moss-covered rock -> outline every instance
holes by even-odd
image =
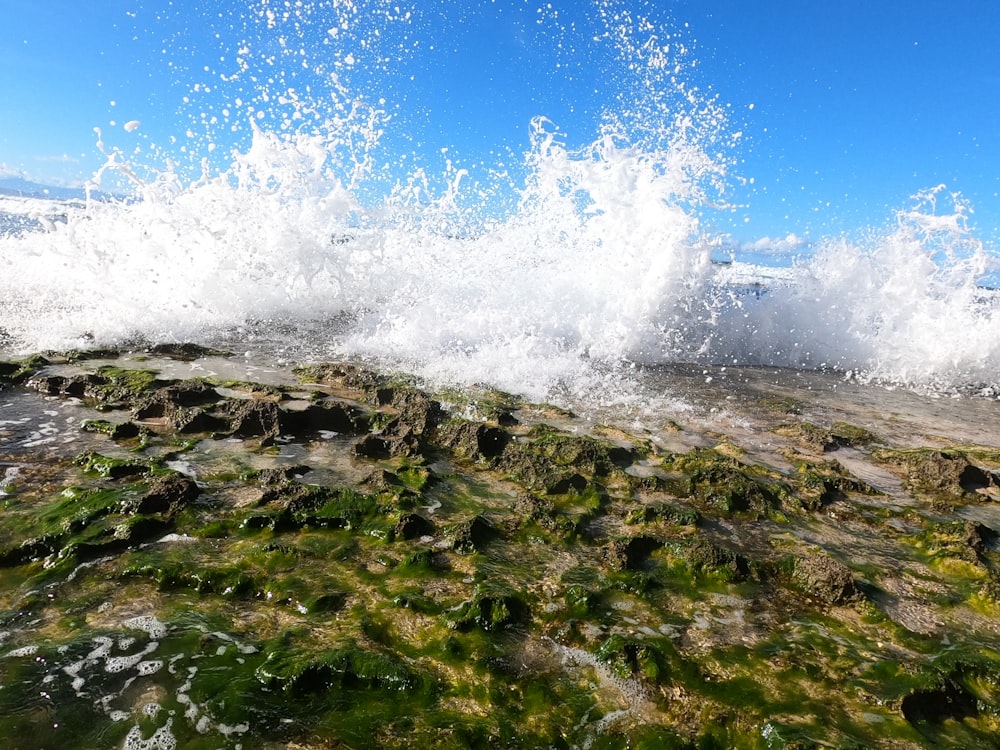
[[[625,522],[631,525],[661,522],[674,526],[687,527],[697,527],[703,518],[696,509],[682,506],[674,503],[661,501],[643,505],[630,511],[625,518]]]
[[[674,455],[668,459],[667,465],[672,471],[681,473],[683,480],[674,483],[674,488],[679,493],[696,499],[719,512],[728,515],[740,513],[763,517],[781,507],[781,497],[787,493],[787,489],[780,481],[758,467],[754,467],[712,449],[696,449],[687,453]]]
[[[671,665],[668,653],[673,653],[673,648],[665,653],[660,646],[644,641],[615,635],[602,642],[594,655],[622,679],[637,677],[654,684],[666,684],[670,682],[671,674]]]
[[[967,500],[976,492],[1000,485],[1000,479],[996,471],[973,463],[965,452],[957,450],[942,450],[923,449],[909,450],[879,449],[873,452],[874,457],[902,474],[907,488],[913,492],[942,502],[959,502]]]
[[[123,511],[138,514],[159,514],[172,517],[199,497],[201,491],[196,482],[188,477],[174,473],[154,478],[142,493],[128,499],[121,506]]]
[[[791,579],[794,584],[806,593],[828,604],[842,605],[860,601],[864,598],[849,568],[829,555],[817,551],[794,559],[792,567]]]
[[[451,540],[451,548],[461,554],[470,554],[483,550],[490,541],[500,536],[500,531],[488,518],[480,514],[468,519],[456,523],[445,530],[447,535]]]
[[[21,384],[29,380],[35,373],[50,365],[50,361],[39,355],[34,355],[25,359],[12,361],[0,361],[0,390]]]
[[[447,416],[440,403],[423,392],[413,387],[404,387],[397,386],[377,388],[374,393],[374,402],[379,406],[390,406],[398,412],[397,420],[418,435],[430,434]]]
[[[477,628],[489,632],[502,631],[525,626],[530,621],[530,610],[521,596],[498,583],[478,586],[471,598],[463,602],[453,610],[447,613],[446,622],[450,628],[461,631]]]
[[[477,460],[491,461],[500,457],[511,441],[512,435],[504,429],[486,424],[457,419],[453,419],[442,425],[439,430],[439,438],[443,446],[463,456]]]
[[[421,515],[416,513],[404,513],[399,516],[393,529],[393,536],[407,540],[416,539],[427,536],[432,536],[435,532],[436,528],[433,522]],[[471,538],[473,535],[473,531],[470,527],[469,533],[470,539],[475,546],[475,542]],[[480,536],[477,532],[476,536]]]
[[[138,459],[126,459],[110,457],[91,451],[75,457],[74,462],[83,468],[86,473],[108,479],[119,479],[150,474],[152,468],[149,462]]]
[[[325,650],[314,650],[295,643],[293,638],[283,637],[267,645],[265,661],[256,670],[257,678],[267,686],[298,694],[320,692],[338,688],[397,691],[409,691],[419,686],[421,681],[417,674],[403,663],[387,654],[350,643]]]
[[[411,458],[419,457],[423,449],[423,443],[419,435],[409,426],[399,420],[392,420],[380,433],[369,433],[353,444],[353,454],[360,458],[379,460],[402,457]]]
[[[670,543],[669,547],[671,554],[681,560],[693,574],[731,583],[741,582],[759,574],[753,563],[742,554],[699,534],[689,538]]]
[[[640,569],[651,553],[655,550],[663,546],[663,542],[653,537],[642,535],[628,539],[614,540],[604,547],[603,552],[604,559],[613,568],[619,570],[636,570]]]
[[[816,511],[837,500],[846,499],[852,494],[871,496],[881,494],[869,485],[853,477],[836,461],[818,463],[810,462],[800,462],[797,467],[795,488],[791,495],[798,500],[802,508],[812,511]]]
[[[862,447],[882,442],[875,434],[862,427],[844,422],[834,422],[828,429],[809,422],[798,422],[790,424],[781,425],[774,429],[776,433],[796,439],[804,448],[822,453],[835,450],[842,447]]]
[[[102,419],[85,420],[80,426],[83,431],[104,434],[115,440],[126,440],[138,437],[142,434],[142,428],[135,423],[130,421],[121,423],[117,423]]]

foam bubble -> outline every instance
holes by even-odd
[[[83,663],[92,663],[105,658],[110,654],[115,642],[111,638],[104,636],[99,636],[92,639],[95,646],[87,655]]]
[[[151,639],[159,640],[165,637],[168,632],[167,626],[162,623],[154,616],[138,616],[126,620],[122,623],[123,627],[145,631]]]
[[[157,543],[166,544],[179,544],[192,543],[197,541],[197,539],[185,534],[181,534],[171,533],[164,536],[157,540]]]
[[[218,732],[227,738],[235,734],[244,734],[249,731],[250,727],[249,724],[244,722],[236,725],[228,725],[220,722],[216,727]]]
[[[150,666],[156,667],[151,671],[155,672],[159,667],[158,665],[162,666],[162,662],[156,661],[143,661],[145,657],[157,650],[159,643],[154,641],[148,644],[141,652],[132,655],[124,656],[108,657],[105,661],[104,669],[108,673],[112,674],[119,673],[138,666],[140,674],[151,674]]]
[[[177,750],[177,739],[172,733],[172,718],[168,718],[164,726],[158,728],[148,739],[144,739],[140,727],[136,726],[130,730],[123,743],[122,750]]]
[[[216,631],[211,633],[212,636],[219,639],[233,644],[241,654],[247,655],[256,653],[259,650],[254,646],[242,642],[227,633]]]
[[[1000,296],[980,285],[997,263],[965,226],[969,208],[960,196],[947,194],[943,186],[917,194],[913,208],[899,212],[896,226],[859,244],[840,239],[823,242],[814,256],[798,264],[785,282],[773,285],[759,299],[731,299],[717,311],[718,323],[704,340],[704,358],[724,362],[729,358],[742,363],[814,368],[825,367],[853,373],[859,377],[941,390],[997,385],[997,369],[1000,364]]]
[[[0,478],[0,496],[7,496],[10,494],[10,490],[16,482],[16,480],[20,473],[20,467],[16,466],[10,466],[5,469],[3,474]]]

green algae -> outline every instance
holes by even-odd
[[[85,420],[81,425],[81,429],[87,432],[103,434],[115,440],[125,440],[142,437],[144,434],[144,428],[132,422],[117,423],[109,421],[105,419],[93,419],[91,420]]]
[[[488,632],[500,631],[523,626],[530,620],[530,609],[517,593],[496,582],[482,584],[475,589],[471,598],[449,612],[446,617],[446,622],[449,628],[461,631],[476,627]]]
[[[835,501],[855,495],[873,496],[881,494],[869,485],[854,478],[836,461],[813,462],[805,461],[796,461],[796,490],[793,494],[803,509],[815,511]]]
[[[393,691],[414,691],[422,684],[421,678],[402,662],[379,651],[359,647],[357,643],[351,642],[317,653],[310,647],[301,648],[296,645],[295,633],[287,632],[264,645],[265,659],[255,671],[258,680],[268,687],[294,693],[322,692],[335,688],[348,688]]]
[[[697,527],[703,518],[696,509],[681,506],[670,502],[661,501],[633,509],[625,516],[625,522],[631,525],[648,524],[660,521],[672,526],[687,527]]]
[[[153,468],[149,462],[138,459],[129,459],[110,457],[94,452],[87,452],[76,457],[73,462],[82,467],[86,474],[107,479],[119,479],[150,474]]]
[[[154,387],[163,382],[158,379],[156,372],[151,370],[126,368],[109,365],[98,367],[96,373],[99,382],[92,386],[92,392],[100,400],[104,402],[111,402],[134,403]]]

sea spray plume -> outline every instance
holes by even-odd
[[[301,135],[288,138],[257,130],[247,153],[235,154],[230,170],[218,176],[206,176],[184,187],[168,168],[140,189],[142,199],[127,202],[91,205],[86,212],[75,215],[52,235],[26,237],[23,244],[40,248],[37,256],[44,265],[59,257],[71,272],[54,280],[41,269],[25,269],[20,291],[25,305],[33,305],[31,287],[60,299],[54,310],[73,311],[76,332],[86,331],[105,344],[138,332],[150,338],[199,338],[214,330],[243,322],[247,317],[280,318],[289,315],[330,315],[338,312],[347,265],[335,256],[340,247],[331,240],[341,236],[358,206],[355,194],[336,177],[342,170],[328,137]],[[49,313],[42,308],[26,325],[41,326]]]
[[[813,256],[799,261],[789,282],[774,284],[760,297],[738,295],[722,289],[718,294],[720,315],[706,335],[702,359],[712,362],[835,369],[862,379],[939,390],[997,388],[997,373],[1000,369],[1000,297],[980,285],[995,263],[979,240],[970,233],[967,223],[971,207],[959,196],[940,186],[916,194],[913,207],[898,212],[896,226],[859,243],[842,238],[822,241]]]
[[[129,153],[98,136],[98,148],[106,157],[89,188],[128,189],[130,199],[116,202],[90,201],[84,211],[69,210],[67,224],[48,237],[29,237],[8,252],[12,269],[0,283],[6,296],[3,326],[24,349],[113,343],[135,336],[157,339],[200,338],[251,318],[279,318],[288,315],[324,316],[337,314],[348,265],[335,256],[338,246],[330,239],[344,236],[358,210],[357,191],[372,180],[374,153],[389,116],[360,97],[348,99],[343,85],[310,87],[328,74],[323,68],[297,73],[289,62],[272,70],[283,55],[302,57],[309,9],[336,10],[335,17],[317,16],[325,37],[350,36],[354,9],[343,3],[294,4],[280,14],[268,13],[269,2],[262,2],[257,20],[280,35],[279,50],[259,57],[245,37],[239,45],[236,74],[220,75],[220,83],[239,87],[229,106],[246,108],[213,115],[212,104],[197,99],[213,87],[197,81],[184,103],[202,116],[207,132],[201,137],[189,127],[181,152],[199,160],[200,173],[194,174],[174,157],[179,149],[161,148],[150,142]],[[220,151],[215,147],[226,124],[235,129],[243,114],[249,139],[244,148],[234,148],[223,168],[217,166]],[[314,76],[302,94],[284,84]],[[54,277],[53,266],[66,270]],[[253,39],[265,39],[258,28]]]
[[[744,136],[731,126],[729,109],[711,89],[696,85],[698,61],[694,56],[690,37],[674,22],[653,21],[651,14],[657,9],[648,3],[626,3],[619,0],[604,0],[595,4],[600,26],[594,40],[612,48],[611,69],[605,73],[614,84],[608,98],[613,104],[604,110],[603,116],[606,126],[634,145],[650,151],[671,153],[670,168],[684,171],[686,190],[674,198],[687,201],[695,209],[708,202],[720,208],[726,205],[724,198],[729,189],[728,172],[732,164],[734,151]]]
[[[567,146],[568,136],[544,115],[531,120],[531,147],[525,159],[525,180],[516,212],[473,236],[451,213],[462,172],[436,198],[425,191],[419,232],[385,231],[383,249],[387,270],[401,282],[347,342],[350,349],[367,354],[404,357],[411,367],[449,379],[499,381],[504,387],[544,389],[557,382],[591,389],[594,363],[601,369],[633,361],[661,361],[670,349],[672,333],[697,320],[709,269],[709,244],[701,236],[696,210],[710,199],[719,200],[728,164],[709,157],[705,148],[719,149],[731,137],[723,134],[726,112],[713,100],[703,101],[680,81],[688,63],[672,57],[672,50],[687,53],[672,32],[663,32],[669,41],[661,43],[650,22],[631,14],[608,14],[609,3],[601,3],[596,37],[609,78],[629,92],[609,105],[596,139],[581,148]]]
[[[707,243],[700,237],[697,207],[718,198],[728,165],[713,155],[726,143],[724,108],[685,85],[687,48],[670,32],[631,12],[604,14],[616,3],[602,3],[594,21],[603,72],[616,90],[590,143],[573,149],[544,116],[535,117],[517,207],[499,219],[476,215],[473,209],[510,185],[480,185],[456,157],[438,175],[417,168],[398,180],[386,199],[377,197],[383,173],[374,155],[392,121],[385,108],[352,91],[363,50],[376,68],[391,57],[372,51],[369,22],[353,3],[258,3],[239,24],[238,44],[221,39],[223,73],[209,65],[210,83],[194,82],[184,99],[192,118],[182,152],[201,155],[198,175],[185,178],[183,165],[163,159],[166,167],[143,166],[160,153],[151,145],[128,155],[111,147],[104,175],[128,172],[140,200],[92,206],[54,236],[14,251],[19,266],[9,285],[19,313],[9,327],[27,348],[70,345],[83,332],[88,342],[111,343],[133,336],[204,339],[249,319],[285,321],[300,329],[301,348],[317,353],[370,354],[401,362],[432,376],[463,381],[485,380],[541,394],[560,381],[588,389],[593,369],[672,356],[675,333],[699,326],[708,261]],[[356,324],[345,338],[308,324],[343,313]],[[217,168],[227,127],[250,139]],[[54,280],[43,267],[55,260],[74,272]],[[228,92],[219,105],[208,94]],[[330,52],[322,60],[312,45]]]
[[[330,129],[339,130],[338,120],[355,116],[359,107],[379,112],[383,125],[390,117],[385,110],[387,82],[392,72],[404,65],[414,46],[409,36],[412,13],[396,3],[374,0],[355,2],[342,0],[259,0],[249,3],[245,13],[233,16],[219,14],[210,9],[178,9],[173,12],[186,20],[191,13],[197,17],[182,26],[185,36],[165,39],[181,100],[176,120],[187,125],[184,134],[168,147],[188,154],[196,166],[209,154],[220,172],[228,168],[227,160],[214,161],[232,148],[245,152],[252,137],[254,124],[267,132],[286,135],[299,134],[319,135]],[[361,154],[368,142],[360,138],[354,146]],[[192,27],[196,24],[204,29],[197,38]],[[370,163],[365,164],[367,180],[371,179]]]
[[[969,205],[957,194],[947,193],[943,185],[914,195],[915,206],[898,214],[896,227],[866,250],[852,246],[826,247],[818,255],[807,286],[832,303],[838,296],[849,310],[843,325],[830,332],[845,340],[845,356],[854,358],[853,368],[863,377],[936,389],[947,388],[952,384],[980,384],[996,386],[1000,362],[1000,299],[985,292],[979,285],[994,262],[968,228]]]

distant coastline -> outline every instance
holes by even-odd
[[[33,198],[43,198],[64,200],[81,199],[86,199],[86,192],[84,188],[58,187],[34,182],[21,177],[1,177],[0,182],[0,195]]]
[[[87,190],[83,187],[70,187],[50,185],[31,181],[22,177],[8,176],[0,178],[0,196],[8,197],[27,198],[67,201],[78,200],[82,201],[87,199]],[[90,195],[91,199],[102,200],[108,200],[116,197],[108,193],[94,190]]]

